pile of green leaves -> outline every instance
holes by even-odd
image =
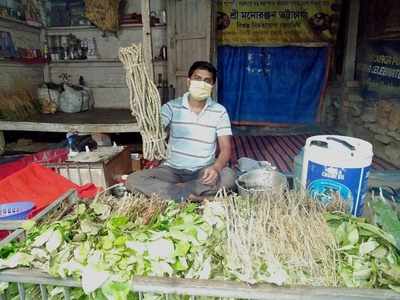
[[[79,204],[73,213],[58,222],[32,227],[28,232],[26,240],[18,245],[14,245],[15,251],[8,251],[9,256],[0,260],[0,268],[11,268],[23,266],[37,268],[54,276],[63,278],[70,277],[80,280],[85,293],[90,294],[96,299],[126,299],[130,294],[130,281],[134,275],[208,279],[217,277],[223,273],[222,259],[223,253],[224,224],[218,212],[223,211],[211,207],[212,203],[200,214],[196,205],[192,204],[183,206],[170,202],[165,210],[147,224],[138,224],[124,216],[110,214],[110,208],[100,203],[94,203],[89,206],[83,203]]]
[[[328,223],[333,230],[339,247],[337,250],[339,258],[338,271],[343,283],[346,287],[375,288],[390,288],[400,293],[400,221],[396,214],[384,200],[376,200],[371,203],[373,210],[373,217],[369,223],[366,219],[354,217],[341,213],[333,213],[325,215]]]

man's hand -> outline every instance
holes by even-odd
[[[206,168],[201,179],[203,184],[210,185],[212,185],[216,183],[218,178],[219,173],[215,167],[213,166],[209,166],[211,167]]]
[[[203,184],[210,185],[216,184],[220,171],[225,167],[230,158],[231,152],[231,136],[228,135],[224,136],[218,136],[218,144],[220,149],[220,153],[217,159],[213,165],[205,169],[203,175],[201,179]]]

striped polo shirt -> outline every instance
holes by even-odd
[[[162,106],[161,112],[163,127],[169,127],[169,139],[167,151],[167,158],[164,164],[177,169],[185,169],[194,171],[214,163],[218,136],[232,135],[230,120],[225,108],[210,97],[206,100],[206,104],[200,113],[195,113],[190,110],[188,99],[189,93],[186,93],[181,97],[170,101]]]

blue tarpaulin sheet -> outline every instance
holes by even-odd
[[[218,96],[220,103],[226,107],[233,123],[269,123],[292,124],[313,124],[316,120],[322,92],[326,81],[328,54],[328,48],[290,47],[242,47],[220,46],[218,50]]]

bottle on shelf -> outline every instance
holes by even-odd
[[[162,45],[160,49],[160,53],[159,56],[161,59],[162,60],[167,60],[167,47],[166,45]]]
[[[81,40],[81,44],[80,47],[82,52],[81,57],[83,59],[87,59],[88,49],[88,40],[87,38],[83,38],[85,39]]]
[[[163,103],[163,96],[162,92],[163,94],[162,83],[162,73],[158,73],[158,78],[156,87],[157,87],[158,92],[160,96],[161,103]]]
[[[76,148],[76,143],[77,133],[73,132],[70,132],[66,135],[68,147],[69,152],[68,154],[68,158],[72,158],[78,154],[79,153]]]
[[[168,90],[168,101],[169,101],[175,98],[175,89],[173,85],[171,84],[170,83]]]
[[[57,51],[59,56],[59,60],[63,60],[67,59],[65,57],[65,51],[62,41],[62,36],[59,36],[58,42],[59,41],[58,51]]]
[[[68,45],[68,37],[66,36],[61,36],[61,49],[60,49],[62,53],[60,53],[60,59],[65,60],[69,60]]]
[[[92,39],[88,39],[88,44],[87,59],[93,59],[93,60],[97,59],[96,41],[96,39],[94,38]]]
[[[46,60],[50,60],[50,57],[48,44],[47,39],[46,40],[43,45],[43,56]]]
[[[162,93],[163,97],[162,99],[162,103],[164,103],[168,102],[168,82],[165,78],[162,82]]]
[[[163,25],[167,24],[167,14],[165,9],[164,8],[161,12],[161,22]]]
[[[81,77],[80,75],[79,80],[79,85],[81,86],[85,86],[86,84],[82,75]]]

